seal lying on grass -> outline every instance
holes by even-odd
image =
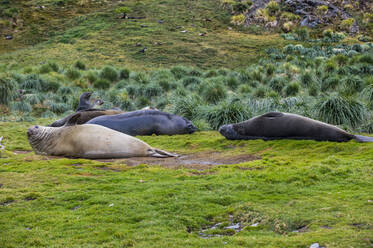
[[[196,131],[197,129],[190,120],[176,115],[156,110],[137,110],[139,111],[134,111],[116,115],[104,116],[97,117],[87,122],[87,124],[98,124],[132,136],[141,135],[153,135],[151,134],[162,135],[190,134]]]
[[[354,139],[360,142],[373,142],[373,137],[369,137],[350,134],[335,126],[295,114],[276,112],[271,112],[258,116],[254,117],[246,121],[236,124],[224,125],[220,127],[219,132],[228,139],[233,140],[240,140],[261,139],[266,140],[289,139],[297,139],[302,140],[304,139],[320,141],[328,141],[345,142]]]
[[[115,158],[138,157],[175,157],[177,155],[151,147],[144,142],[138,139],[102,126],[90,124],[74,125],[80,114],[76,114],[64,127],[52,127],[34,126],[28,129],[27,133],[29,142],[36,154],[84,158],[89,158],[93,159],[102,158]]]
[[[63,126],[67,122],[76,115],[79,114],[79,117],[75,123],[80,125],[83,124],[96,117],[104,115],[114,115],[124,113],[123,111],[119,110],[113,110],[115,109],[110,110],[90,109],[79,112],[71,114],[62,119],[56,121],[49,126],[54,127],[59,127]]]

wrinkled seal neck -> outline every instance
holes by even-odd
[[[47,151],[54,147],[57,143],[59,141],[55,138],[56,134],[60,133],[60,128],[49,127],[45,127],[40,131],[28,137],[29,141],[30,144],[37,154],[47,154]]]

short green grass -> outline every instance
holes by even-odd
[[[286,140],[265,142],[260,140],[250,141],[229,141],[216,132],[198,132],[191,135],[139,137],[153,146],[182,154],[206,152],[218,152],[226,156],[237,154],[254,154],[262,159],[241,164],[221,165],[202,171],[183,168],[171,169],[143,164],[135,167],[126,166],[119,161],[104,162],[81,159],[48,158],[31,153],[14,155],[13,150],[30,150],[25,131],[30,123],[2,123],[0,125],[0,136],[4,136],[6,151],[2,152],[0,160],[0,247],[307,247],[316,242],[325,247],[370,247],[373,243],[373,196],[373,144],[352,142],[342,143]],[[233,222],[239,222],[246,227],[234,236],[213,237],[208,239],[199,237],[198,231],[219,222],[225,227],[231,223],[229,215],[233,215]],[[219,228],[208,232],[219,233],[230,233],[225,229]],[[306,232],[292,232],[306,225]],[[49,120],[38,120],[38,124],[48,124]],[[256,227],[250,227],[255,223],[261,223]]]

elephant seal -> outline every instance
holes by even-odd
[[[151,134],[161,135],[190,134],[196,131],[197,129],[191,121],[179,116],[172,114],[155,110],[137,110],[139,111],[134,111],[116,115],[104,116],[100,116],[93,119],[87,122],[87,124],[98,124],[132,136],[141,135],[153,135]]]
[[[80,101],[78,106],[76,110],[76,112],[89,109],[93,109],[96,104],[98,105],[102,105],[103,103],[103,101],[99,99],[94,101],[94,102],[92,105],[90,102],[90,98],[92,94],[91,92],[83,92],[80,97]]]
[[[373,142],[373,137],[370,137],[350,134],[343,130],[335,126],[295,114],[276,112],[270,112],[259,116],[254,117],[246,121],[236,124],[224,125],[220,127],[219,132],[228,139],[233,140],[242,140],[261,139],[266,140],[289,139],[327,141],[345,142],[354,139],[360,142]]]
[[[119,110],[113,110],[115,109],[110,110],[90,109],[71,114],[62,119],[56,121],[50,125],[48,126],[53,127],[61,127],[73,117],[78,114],[79,114],[76,124],[80,125],[83,124],[96,117],[104,115],[114,115],[124,113],[123,111]]]
[[[36,154],[49,155],[94,159],[105,158],[148,157],[146,156],[157,157],[175,157],[177,155],[151,147],[146,143],[136,138],[116,131],[99,125],[89,124],[77,125],[73,125],[78,117],[78,115],[71,119],[64,127],[54,127],[34,126],[28,129],[27,134],[29,142]]]

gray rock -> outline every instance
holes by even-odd
[[[319,243],[314,243],[309,247],[312,248],[320,248]]]

